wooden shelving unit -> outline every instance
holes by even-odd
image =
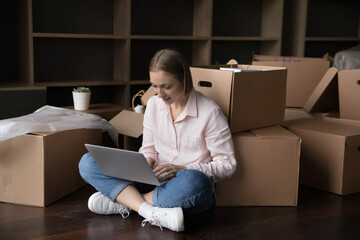
[[[285,0],[284,10],[283,54],[286,55],[304,57],[320,57],[327,53],[331,56],[334,56],[336,52],[350,48],[360,43],[360,2],[357,0],[348,0],[342,1],[330,0]]]
[[[30,91],[34,87],[46,88],[46,104],[61,106],[72,105],[71,89],[76,86],[87,86],[93,89],[92,103],[106,102],[130,106],[131,96],[141,89],[145,89],[149,87],[148,64],[155,51],[167,47],[178,48],[192,65],[205,65],[217,62],[224,63],[233,57],[240,63],[251,63],[252,53],[277,55],[281,55],[283,7],[285,0],[256,0],[252,1],[238,0],[191,0],[177,1],[155,0],[95,0],[91,1],[81,0],[72,1],[56,0],[5,0],[0,3],[1,12],[6,20],[0,23],[8,39],[2,39],[1,51],[10,48],[2,62],[10,64],[9,71],[6,76],[0,74],[0,88],[10,85],[25,84]],[[6,22],[11,22],[10,28]],[[0,67],[0,72],[6,68]]]

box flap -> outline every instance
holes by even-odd
[[[46,136],[51,135],[56,133],[58,131],[53,131],[55,132],[38,132],[26,133],[29,135],[42,136]]]
[[[112,119],[110,120],[110,124],[111,124],[116,128],[119,133],[128,136],[137,138],[141,136],[143,131],[143,124],[144,114],[133,112],[134,111],[123,110],[117,115]]]
[[[360,127],[360,122],[359,120],[355,120],[339,118],[338,113],[336,114],[330,114],[325,116],[321,116],[321,119],[325,121],[330,122],[338,123],[348,125]]]
[[[351,136],[346,139],[346,145],[352,147],[358,147],[358,151],[360,152],[360,133],[359,135]]]
[[[307,112],[302,108],[285,108],[285,112],[284,121],[295,120],[295,119],[310,118],[314,118],[315,116]]]
[[[338,78],[339,88],[339,105],[340,117],[347,119],[360,120],[360,69],[349,69],[347,70],[343,70],[338,72],[339,80]]]
[[[143,106],[146,106],[147,105],[147,101],[153,96],[158,94],[157,93],[155,89],[154,89],[151,85],[141,98],[141,102]]]
[[[347,137],[345,138],[352,136],[360,135],[360,127],[342,124],[340,123],[330,122],[319,119],[302,119],[298,120],[290,121],[286,122],[286,127],[291,131],[292,128],[302,129],[304,130],[320,132],[331,135],[336,135],[342,137]]]
[[[303,108],[308,112],[324,112],[337,111],[339,108],[339,104],[338,83],[337,74],[338,70],[334,67],[330,67],[327,71],[306,102]]]
[[[261,138],[278,138],[276,139],[283,138],[288,138],[290,137],[299,138],[298,136],[281,127],[282,126],[271,126],[273,127],[268,127],[264,128],[249,130],[253,133],[258,137]]]

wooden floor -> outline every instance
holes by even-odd
[[[246,239],[360,239],[360,193],[353,194],[341,197],[337,195],[303,187],[299,188],[299,205],[295,207],[257,207],[215,208],[208,212],[197,216],[185,216],[185,231],[181,233],[176,233],[166,229],[162,231],[157,227],[148,225],[141,227],[142,218],[136,213],[131,214],[128,218],[124,219],[120,215],[102,216],[94,214],[87,209],[87,199],[94,191],[93,187],[87,186],[45,208],[18,206],[0,202],[0,240],[23,239],[153,239],[165,239]]]

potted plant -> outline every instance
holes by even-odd
[[[89,88],[85,87],[76,87],[78,88],[74,88],[72,92],[73,96],[74,108],[76,110],[88,110],[89,108],[91,94],[91,90]]]

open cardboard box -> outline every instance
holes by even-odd
[[[119,147],[125,149],[129,150],[138,151],[141,146],[142,142],[143,124],[144,114],[140,113],[135,113],[137,112],[127,110],[123,110],[112,119],[109,121],[115,128],[119,133]]]
[[[237,163],[237,169],[233,176],[216,184],[216,192],[217,196],[216,205],[219,206],[296,206],[298,197],[299,167],[299,159],[301,139],[297,136],[289,131],[279,126],[273,126],[265,128],[233,134],[233,138]]]
[[[321,119],[300,119],[292,121],[287,121],[284,124],[289,130],[302,138],[301,156],[300,165],[300,183],[304,185],[312,187],[342,195],[360,191],[360,127],[345,124],[340,121],[336,122],[332,122]]]
[[[342,75],[342,80],[354,83],[355,76],[353,71],[345,70],[339,71],[335,68],[329,68],[327,72],[322,79],[309,98],[304,106],[304,111],[308,117],[304,117],[289,121],[284,121],[283,125],[303,139],[301,158],[300,183],[341,195],[360,191],[360,178],[356,176],[360,170],[360,121],[341,118],[339,111],[343,97],[348,94],[350,98],[356,99],[356,94],[351,94],[351,90],[342,94],[339,93],[340,77]],[[350,102],[346,107],[356,111],[353,104]]]
[[[246,65],[236,65],[235,71],[241,68],[242,72],[237,72],[210,68],[196,67],[190,67],[193,80],[194,88],[215,101],[221,108],[228,119],[231,131],[233,133],[280,124],[284,118],[286,87],[286,69],[279,67],[258,66]]]
[[[101,145],[102,133],[102,129],[76,129],[47,133],[33,133],[23,135],[0,142],[0,201],[17,204],[44,207],[67,195],[85,185],[85,183],[79,174],[78,164],[83,154],[87,152],[83,144],[87,143]]]
[[[305,111],[312,114],[317,114],[321,113],[321,117],[330,118],[333,116],[338,119],[333,121],[342,122],[350,122],[344,119],[360,121],[360,70],[345,70],[339,71],[333,67],[329,69],[311,95],[304,106]]]
[[[284,121],[299,119],[304,118],[320,118],[328,116],[331,113],[335,113],[339,112],[339,104],[338,81],[338,72],[336,68],[332,67],[333,68],[329,68],[311,94],[307,100],[302,108],[293,108],[287,107],[285,110],[285,114]]]
[[[286,87],[286,107],[303,107],[305,103],[323,76],[326,72],[330,65],[326,55],[322,58],[311,58],[289,57],[275,56],[257,55],[253,55],[253,59],[252,64],[254,65],[271,66],[286,67],[288,71]]]
[[[121,148],[129,150],[138,151],[141,146],[142,142],[143,124],[144,114],[124,109],[109,121],[116,129],[120,133],[119,140],[119,144]],[[146,107],[148,100],[153,96],[157,94],[154,88],[150,86],[146,91],[140,98],[142,105]]]

